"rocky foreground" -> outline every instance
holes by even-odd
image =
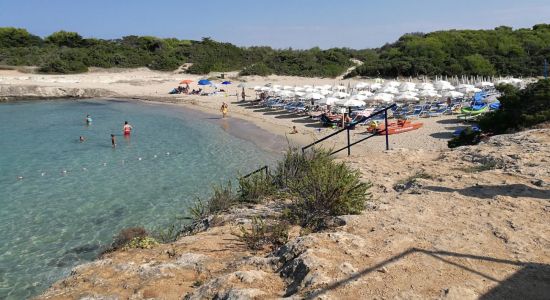
[[[181,238],[175,242],[144,250],[132,249],[110,253],[101,259],[74,269],[70,276],[56,283],[37,299],[269,299],[273,298],[312,299],[549,299],[550,288],[550,129],[536,129],[512,135],[497,136],[477,146],[441,151],[431,151],[399,149],[344,159],[351,165],[361,170],[364,179],[372,182],[371,197],[363,214],[340,217],[343,225],[329,231],[299,236],[298,229],[291,231],[292,240],[273,252],[264,251],[250,252],[238,238],[239,225],[250,223],[252,216],[274,217],[279,213],[277,205],[271,204],[235,209],[229,213],[210,220],[210,228],[198,234]]]

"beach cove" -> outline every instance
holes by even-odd
[[[249,224],[259,214],[267,219],[278,214],[278,207],[272,203],[234,208],[224,214],[206,231],[149,249],[133,249],[112,253],[90,263],[83,263],[41,295],[38,299],[60,299],[90,297],[180,298],[185,294],[191,299],[220,297],[257,298],[292,296],[301,297],[317,296],[330,298],[423,298],[466,299],[512,295],[514,291],[522,291],[535,298],[540,297],[547,286],[544,282],[548,272],[548,236],[540,233],[547,231],[548,167],[548,128],[503,136],[479,146],[448,150],[445,143],[459,125],[454,115],[423,119],[424,126],[419,130],[390,137],[390,151],[385,151],[384,137],[376,137],[353,148],[351,157],[339,156],[339,160],[359,170],[362,180],[372,182],[371,197],[361,215],[339,217],[340,226],[331,231],[301,235],[296,229],[291,234],[289,243],[275,253],[249,251],[235,234],[243,224]],[[306,144],[334,132],[332,128],[321,128],[306,118],[270,110],[236,100],[237,87],[225,87],[229,92],[210,96],[168,95],[168,91],[182,79],[182,74],[138,70],[100,71],[85,74],[44,76],[2,71],[0,89],[11,91],[14,97],[34,95],[38,98],[53,94],[59,97],[85,97],[99,93],[104,97],[155,106],[160,104],[175,115],[197,110],[210,114],[214,126],[254,141],[263,136],[269,138],[262,143],[268,147]],[[330,79],[270,76],[240,78],[250,86],[245,89],[249,100],[254,99],[253,85],[278,84],[351,84],[356,82]],[[221,102],[228,102],[230,126],[224,129],[219,123]],[[252,135],[239,127],[245,120],[266,131]],[[487,161],[498,162],[498,169],[476,170]],[[329,148],[345,144],[343,136],[322,145]],[[363,136],[363,129],[351,132],[353,140]],[[141,212],[144,220],[154,215],[147,210]],[[297,126],[298,134],[288,134],[293,126]],[[257,163],[256,157],[246,157],[246,161]],[[183,74],[197,82],[200,77]],[[77,100],[93,103],[106,100]],[[527,288],[533,279],[537,285]],[[117,121],[113,128],[123,125]]]
[[[92,260],[111,243],[113,236],[123,227],[142,226],[152,229],[167,225],[177,217],[185,215],[188,207],[199,197],[207,197],[211,185],[235,179],[237,175],[249,172],[262,164],[272,164],[284,149],[284,139],[279,140],[250,123],[221,120],[218,116],[187,109],[145,102],[114,100],[47,100],[0,103],[2,156],[0,160],[1,219],[0,226],[3,233],[0,260],[2,267],[0,298],[19,299],[35,295],[68,273],[75,265]],[[128,140],[122,136],[122,124],[126,119],[133,125],[134,131]],[[110,133],[115,134],[117,147],[111,148]],[[84,121],[86,114],[90,114],[93,121],[88,127]],[[78,142],[79,136],[84,136],[85,142]],[[241,137],[233,135],[237,130]]]

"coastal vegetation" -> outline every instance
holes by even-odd
[[[322,230],[331,226],[333,217],[341,215],[361,213],[369,196],[370,183],[360,181],[360,172],[352,169],[342,162],[336,162],[327,150],[317,149],[304,153],[294,149],[289,149],[273,171],[254,174],[248,177],[240,177],[238,181],[239,187],[235,192],[230,182],[213,186],[211,196],[205,200],[199,198],[189,210],[189,222],[185,223],[179,218],[167,228],[154,230],[151,234],[141,227],[124,229],[115,237],[111,249],[115,250],[125,247],[142,247],[153,245],[157,242],[171,242],[184,235],[192,234],[215,223],[215,216],[228,211],[233,207],[276,202],[284,209],[278,218],[268,222],[259,216],[253,219],[250,227],[241,227],[239,237],[250,249],[258,250],[268,246],[274,248],[284,244],[288,239],[288,231],[291,225],[299,226],[309,232]]]
[[[460,30],[438,31],[430,33],[412,33],[403,35],[395,42],[384,46],[371,53],[364,63],[347,76],[380,76],[384,77],[433,75],[448,75],[452,76],[471,75],[491,76],[496,75],[527,76],[537,76],[542,74],[542,68],[545,58],[550,57],[550,25],[546,24],[534,25],[531,29],[514,29],[504,26],[498,27],[493,30]]]
[[[459,136],[452,139],[448,142],[448,146],[452,148],[464,145],[473,145],[480,142],[482,133],[491,135],[498,134],[510,133],[535,126],[542,123],[550,122],[550,79],[543,79],[529,85],[524,89],[519,89],[511,85],[502,85],[497,87],[499,91],[502,95],[499,99],[501,106],[499,110],[487,113],[481,116],[478,122],[481,132],[472,130],[468,128],[462,132]]]
[[[550,57],[550,24],[538,24],[529,29],[514,29],[503,26],[490,30],[455,30],[405,34],[395,42],[376,49],[355,50],[347,48],[335,48],[323,50],[316,47],[307,50],[289,49],[274,49],[270,47],[241,47],[204,38],[200,41],[159,38],[148,36],[129,36],[108,40],[84,37],[74,32],[58,31],[44,38],[31,34],[27,30],[8,27],[0,28],[0,65],[19,66],[39,66],[38,71],[44,73],[75,73],[86,72],[89,67],[124,68],[147,67],[151,69],[171,71],[186,63],[190,64],[186,72],[200,74],[241,70],[240,75],[287,75],[313,77],[337,77],[353,65],[352,59],[361,60],[363,64],[346,76],[380,76],[385,77],[431,75],[480,75],[485,76],[498,75],[531,76],[539,75],[545,58]]]

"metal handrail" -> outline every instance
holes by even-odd
[[[265,170],[266,175],[268,175],[269,171],[268,170],[268,166],[266,165],[246,175],[241,177],[241,179],[244,179],[249,177],[255,174],[264,170]]]
[[[349,152],[350,147],[368,139],[376,135],[380,135],[377,133],[350,144],[349,130],[358,124],[351,124],[353,125],[347,124],[345,127],[306,146],[302,147],[302,154],[309,148],[334,136],[346,130],[348,134],[348,145],[338,150],[331,153],[331,155],[339,152],[345,149],[348,149],[348,155],[350,155],[350,150]],[[365,118],[363,122],[371,118],[380,114],[385,113],[385,125],[387,129],[387,111],[397,106],[396,104],[393,104],[372,114]],[[386,149],[389,150],[389,146],[388,133],[386,129]]]

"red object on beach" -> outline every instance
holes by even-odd
[[[189,79],[185,79],[181,81],[180,80],[180,84],[188,84],[194,81]]]
[[[409,120],[399,120],[396,122],[392,122],[388,124],[388,135],[397,134],[406,132],[418,129],[423,126],[423,123],[417,122],[419,123],[413,123]],[[377,126],[379,127],[373,128],[369,128],[369,132],[374,132],[375,129],[378,134],[385,134],[386,129],[385,128],[384,124],[381,124]]]

